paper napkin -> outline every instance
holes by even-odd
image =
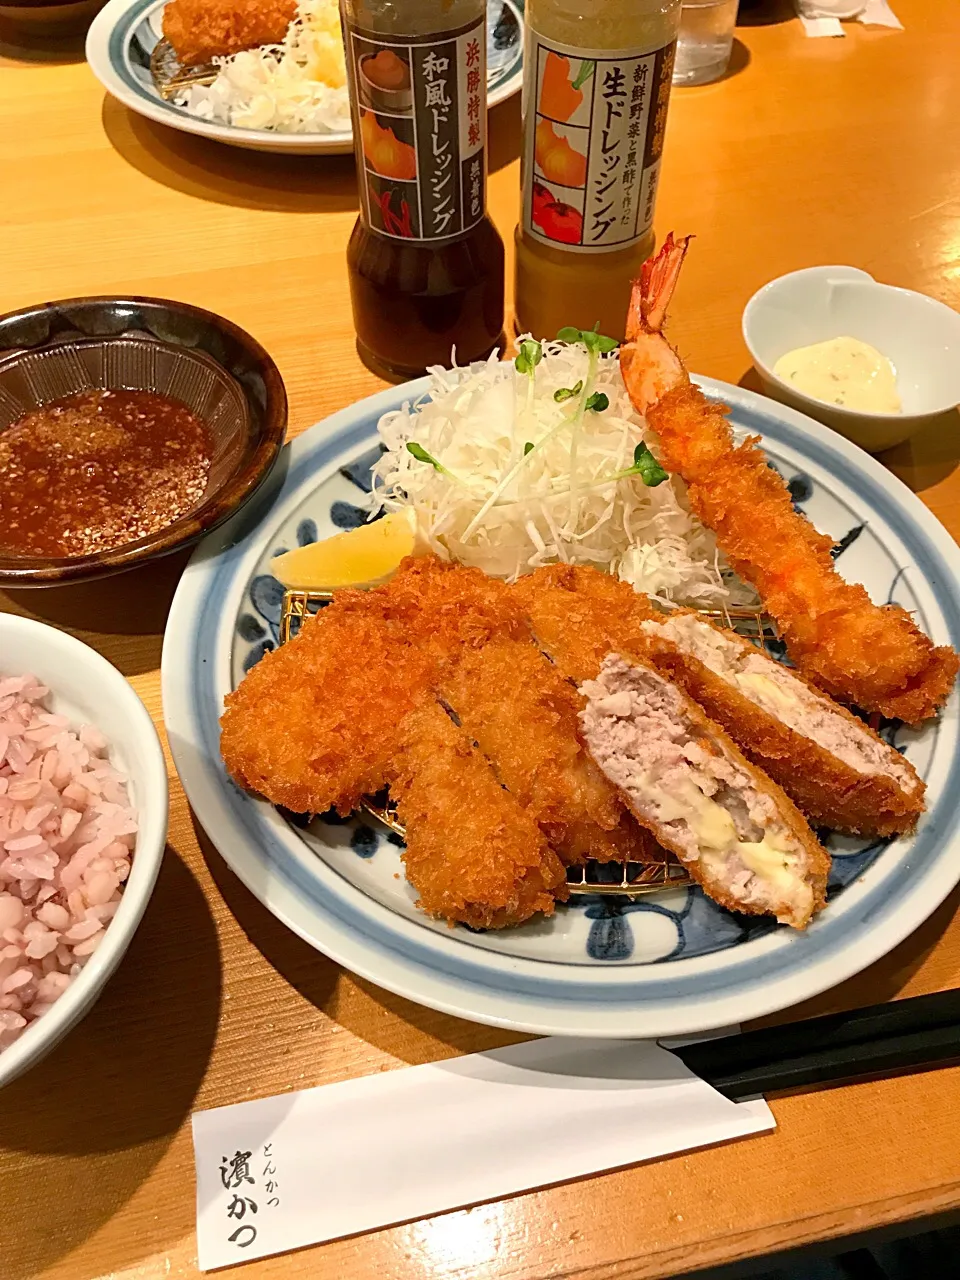
[[[774,1120],[764,1101],[733,1104],[693,1074],[668,1050],[650,1042],[548,1038],[432,1064],[407,1068],[193,1114],[196,1170],[199,1268],[208,1270],[505,1196],[517,1192],[772,1129]]]
[[[841,37],[845,34],[840,20],[855,20],[863,24],[884,26],[902,30],[902,25],[892,11],[886,0],[795,0],[795,6],[806,35],[811,38],[826,37]]]

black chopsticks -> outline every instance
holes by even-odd
[[[720,1038],[670,1048],[693,1072],[733,1101],[769,1092],[795,1091],[815,1087],[830,1087],[866,1079],[934,1068],[960,1063],[960,990],[951,990]]]

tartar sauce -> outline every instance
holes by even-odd
[[[900,413],[902,408],[896,382],[896,372],[890,360],[869,344],[850,337],[844,336],[797,349],[782,356],[774,366],[775,374],[805,394],[822,401],[856,411],[879,413]]]

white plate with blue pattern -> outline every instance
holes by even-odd
[[[90,25],[86,42],[86,58],[94,74],[112,96],[140,115],[170,127],[242,148],[284,154],[316,155],[349,153],[353,148],[352,131],[304,134],[284,134],[268,130],[251,130],[204,121],[161,97],[150,71],[150,58],[162,35],[162,14],[168,0],[110,0]],[[523,25],[524,0],[488,0],[488,106],[493,107],[519,91],[522,83]]]
[[[172,752],[193,809],[228,864],[263,903],[300,936],[347,968],[404,997],[473,1020],[537,1033],[613,1037],[684,1035],[758,1017],[811,997],[871,964],[907,936],[936,908],[960,878],[960,845],[955,814],[960,785],[960,750],[956,696],[937,721],[914,733],[890,723],[883,730],[908,755],[927,782],[929,807],[915,836],[886,843],[828,838],[834,859],[828,907],[805,933],[725,912],[695,888],[670,890],[630,903],[600,896],[574,899],[551,918],[510,930],[481,933],[432,921],[421,914],[403,875],[397,838],[369,820],[294,819],[233,785],[218,752],[221,703],[249,667],[277,643],[281,589],[269,567],[279,552],[362,522],[379,416],[426,391],[425,380],[383,392],[327,419],[294,441],[262,494],[200,545],[181,581],[169,618],[163,650],[163,705]],[[838,567],[850,578],[864,582],[874,599],[902,603],[936,641],[960,647],[960,550],[913,493],[868,455],[805,416],[740,388],[700,378],[706,392],[731,406],[734,426],[762,436],[770,459],[787,479],[796,503],[843,548]]]

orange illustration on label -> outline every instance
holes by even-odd
[[[382,176],[398,180],[412,180],[417,178],[416,152],[413,146],[398,139],[392,129],[381,127],[373,112],[362,111],[360,123],[363,153],[372,168]]]
[[[551,120],[541,119],[536,126],[535,162],[544,177],[560,185],[575,188],[584,187],[587,175],[587,157],[573,148],[566,138],[557,135]]]
[[[581,61],[575,75],[569,58],[551,50],[547,53],[542,79],[538,112],[560,122],[568,122],[585,101],[582,87],[593,74],[596,64],[590,60]]]

